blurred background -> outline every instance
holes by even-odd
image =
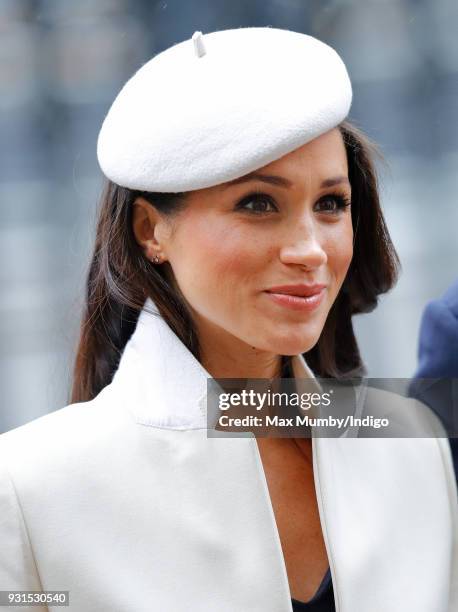
[[[376,312],[353,319],[362,352],[371,377],[410,377],[415,370],[420,315],[427,301],[440,296],[458,275],[458,207],[455,202],[458,187],[458,2],[451,0],[169,0],[157,2],[149,0],[0,0],[0,268],[2,292],[0,298],[0,372],[1,390],[0,433],[69,403],[70,378],[83,298],[85,276],[93,241],[96,207],[103,181],[96,159],[96,141],[103,117],[123,84],[150,57],[177,42],[190,38],[195,30],[209,31],[245,26],[275,26],[311,34],[333,46],[343,57],[352,80],[355,95],[350,117],[381,146],[389,167],[381,167],[382,203],[390,230],[404,268],[397,287],[381,299]]]

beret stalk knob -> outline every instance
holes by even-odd
[[[197,31],[193,34],[192,38],[194,45],[194,50],[196,54],[197,57],[201,57],[206,54],[205,46],[204,45],[202,32],[198,31]]]

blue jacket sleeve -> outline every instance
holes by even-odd
[[[448,290],[443,297],[428,304],[423,314],[421,322],[418,352],[419,365],[409,388],[409,395],[429,405],[440,418],[449,434],[449,438],[455,473],[458,479],[458,416],[458,280]]]

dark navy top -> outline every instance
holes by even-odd
[[[300,601],[293,598],[291,599],[294,612],[335,612],[334,595],[330,570],[329,567],[318,589],[313,597],[307,602]],[[281,378],[289,378],[293,377],[293,373],[291,367],[291,360],[283,358]]]
[[[292,598],[292,606],[294,612],[335,612],[334,595],[330,570],[329,567],[317,591],[311,600],[304,602]]]

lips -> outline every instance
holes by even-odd
[[[309,285],[303,284],[297,284],[295,285],[285,285],[272,287],[264,292],[266,296],[270,300],[276,305],[291,311],[298,311],[302,313],[311,313],[317,310],[324,301],[325,295],[326,285],[322,284],[313,284]]]
[[[266,291],[269,293],[281,294],[299,297],[309,297],[317,294],[321,292],[327,285],[321,284],[314,284],[310,285],[302,284],[296,284],[294,285],[287,285],[271,287]]]

